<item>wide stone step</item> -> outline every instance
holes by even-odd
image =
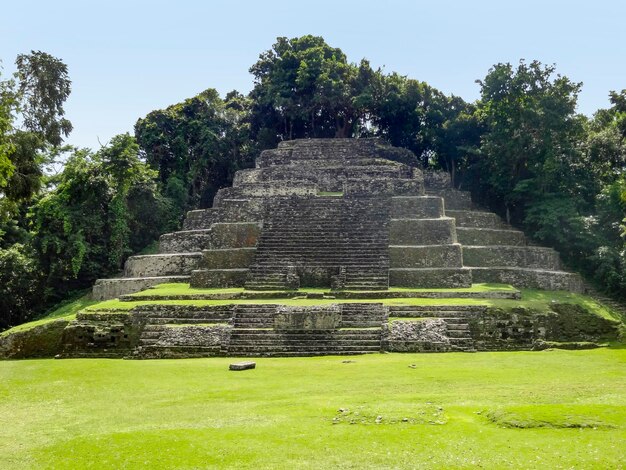
[[[471,287],[472,283],[472,272],[466,268],[426,268],[422,269],[404,268],[389,268],[389,286],[424,288],[450,288]]]
[[[584,292],[584,286],[581,278],[578,274],[561,271],[555,271],[539,269],[510,267],[472,267],[472,275],[476,282],[489,283],[505,283],[521,288],[530,288],[548,290],[566,290],[572,292]]]
[[[472,228],[480,228],[503,229],[509,228],[502,220],[499,216],[491,212],[460,210],[453,210],[447,209],[445,212],[447,216],[452,217],[455,219],[457,227]]]
[[[203,267],[210,269],[243,269],[247,268],[253,263],[257,249],[254,247],[247,247],[243,248],[229,248],[205,250],[202,252],[203,260]]]
[[[463,261],[465,266],[474,267],[514,267],[543,269],[555,271],[561,270],[561,262],[558,254],[554,249],[532,246],[463,246]]]
[[[469,245],[480,246],[496,245],[517,246],[522,246],[528,244],[523,232],[515,230],[487,229],[479,228],[471,228],[457,227],[456,232],[458,240],[463,246]]]
[[[485,306],[475,305],[447,305],[389,305],[389,311],[416,311],[429,312],[431,311],[445,313],[471,313],[477,311],[483,312],[486,308]]]
[[[138,350],[134,351],[133,356],[137,358],[154,359],[166,359],[189,358],[198,358],[220,356],[224,355],[224,351],[218,346],[205,347],[197,346],[168,346],[142,345]]]
[[[466,323],[468,319],[482,314],[485,311],[478,310],[471,312],[438,312],[433,310],[429,311],[411,310],[406,310],[400,311],[396,310],[390,311],[389,318],[393,319],[404,318],[441,318],[449,324],[458,323]]]
[[[245,268],[239,268],[237,269],[204,269],[192,271],[190,281],[191,288],[218,288],[243,287],[246,281],[249,270]]]
[[[261,229],[259,223],[238,222],[236,223],[216,223],[206,230],[195,230],[181,231],[162,235],[159,242],[160,252],[165,253],[199,252],[205,249],[238,248],[255,246]]]
[[[350,328],[355,327],[353,328],[374,327],[380,327],[386,321],[348,321],[342,320],[341,326],[345,328]]]
[[[145,327],[144,332],[150,325],[159,326],[169,324],[205,324],[203,323],[212,324],[221,324],[226,323],[230,321],[230,319],[220,318],[222,317],[206,318],[188,318],[174,317],[169,318],[165,317],[166,318],[154,318],[148,319]]]
[[[178,275],[190,275],[192,270],[196,269],[202,258],[202,253],[198,252],[193,252],[189,253],[176,253],[145,255],[133,256],[127,259],[124,269],[124,276],[132,278],[165,276]]]
[[[394,245],[389,246],[389,267],[394,268],[450,268],[463,266],[463,252],[460,244],[450,244],[448,245],[434,245],[416,246]]]
[[[379,350],[371,351],[354,349],[356,350],[349,351],[351,350],[339,351],[332,350],[322,351],[297,351],[263,352],[265,353],[251,352],[229,351],[229,355],[233,356],[252,357],[303,357],[326,356],[353,356],[378,353]]]
[[[345,344],[316,344],[311,342],[304,344],[294,345],[275,343],[277,344],[235,344],[231,343],[228,347],[229,354],[234,355],[241,353],[286,352],[313,351],[321,352],[338,351],[352,351],[356,350],[363,351],[381,351],[381,343],[375,344],[363,344],[359,343]]]
[[[426,195],[442,197],[444,201],[444,205],[445,211],[452,210],[473,210],[474,206],[471,199],[471,194],[468,192],[449,188],[443,189],[431,188],[426,190]]]
[[[324,335],[299,335],[293,336],[276,334],[260,335],[235,335],[231,336],[230,345],[270,345],[277,344],[297,347],[299,345],[314,343],[320,346],[337,345],[350,345],[357,343],[370,346],[380,344],[381,336],[380,332],[375,336],[354,336],[348,337]]]
[[[391,219],[389,227],[389,243],[392,245],[407,245],[412,246],[435,245],[449,245],[457,242],[455,230],[454,219],[447,217],[433,219]]]
[[[208,247],[211,237],[211,232],[210,228],[205,230],[192,230],[175,232],[162,235],[159,240],[159,249],[160,253],[174,253],[199,252]]]
[[[398,219],[423,219],[438,218],[444,216],[443,203],[443,199],[439,197],[429,196],[396,196],[391,198],[391,217]]]
[[[153,286],[164,283],[182,283],[189,282],[190,276],[158,276],[154,277],[124,278],[101,279],[97,280],[92,289],[91,299],[95,300],[106,300],[141,291]]]

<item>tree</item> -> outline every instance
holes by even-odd
[[[31,320],[42,305],[41,275],[37,261],[25,246],[19,244],[15,244],[7,249],[0,249],[0,331],[6,328]]]
[[[23,54],[18,55],[16,61],[17,70],[16,77],[19,83],[18,93],[21,103],[24,125],[26,129],[41,136],[42,140],[54,146],[60,145],[63,141],[63,137],[67,137],[73,128],[71,122],[63,117],[65,113],[63,106],[71,91],[71,83],[69,79],[67,67],[62,61],[44,52],[38,51],[31,51],[29,55]]]
[[[572,195],[571,202],[575,204],[580,181],[576,178],[585,179],[584,170],[577,145],[583,134],[582,120],[575,113],[577,97],[582,84],[572,82],[566,77],[555,75],[555,66],[544,66],[535,60],[529,64],[521,61],[515,70],[510,64],[496,64],[489,72],[483,81],[478,81],[481,87],[481,97],[478,103],[477,116],[485,130],[481,141],[479,162],[480,188],[486,202],[503,210],[509,220],[523,222],[525,206],[540,198],[556,193]]]
[[[341,49],[329,46],[322,37],[307,35],[296,38],[279,37],[271,49],[261,54],[258,61],[249,69],[255,79],[255,86],[250,95],[254,103],[253,118],[261,122],[257,125],[258,133],[270,128],[282,139],[291,139],[301,137],[349,137],[353,135],[364,112],[358,97],[367,87],[371,69],[367,61],[362,61],[359,66],[349,63]]]
[[[95,154],[87,150],[76,150],[68,159],[54,189],[39,199],[31,210],[33,239],[31,243],[36,252],[45,276],[46,301],[59,301],[70,292],[88,287],[98,278],[118,273],[127,255],[140,250],[153,241],[162,233],[171,228],[171,202],[159,194],[156,182],[156,172],[139,159],[137,145],[133,137],[123,134],[113,138],[110,144]]]
[[[230,93],[224,102],[215,89],[208,89],[196,96],[162,110],[153,111],[144,118],[138,120],[135,126],[135,136],[146,161],[154,168],[158,170],[159,178],[167,194],[182,198],[181,189],[186,188],[184,199],[178,201],[181,217],[183,211],[190,208],[209,207],[217,190],[229,184],[235,171],[240,168],[250,166],[255,148],[249,137],[248,100],[238,93]]]
[[[14,167],[11,161],[11,156],[14,150],[14,144],[10,138],[11,133],[13,129],[13,122],[14,118],[13,114],[16,104],[16,97],[14,91],[14,81],[10,80],[0,81],[0,189],[6,186],[8,180],[13,173]]]
[[[67,66],[60,60],[42,51],[31,51],[29,55],[23,54],[17,55],[15,80],[0,81],[0,198],[5,208],[14,206],[10,204],[30,199],[41,187],[43,174],[41,166],[46,162],[46,156],[51,149],[59,146],[72,129],[70,121],[64,118],[65,112],[63,106],[70,93],[71,83],[68,77]],[[16,128],[14,119],[16,115],[20,117],[22,128]]]

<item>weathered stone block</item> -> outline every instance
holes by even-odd
[[[133,256],[127,259],[124,270],[124,276],[129,278],[140,277],[152,277],[176,275],[189,275],[193,269],[196,269],[202,257],[202,253],[174,253],[172,254],[162,254]]]
[[[425,188],[430,191],[440,189],[442,190],[447,189],[451,189],[452,186],[450,173],[443,171],[423,171],[424,182]]]
[[[471,194],[465,191],[461,191],[454,189],[428,189],[427,194],[429,195],[442,197],[444,200],[444,206],[445,210],[470,210],[475,209],[471,199]]]
[[[57,320],[42,325],[36,326],[28,330],[16,332],[0,336],[0,359],[15,359],[45,357],[53,357],[62,351],[63,331],[70,321],[64,320]]]
[[[390,268],[441,268],[446,267],[450,268],[463,266],[463,256],[460,244],[453,244],[449,245],[409,246],[390,245],[389,249],[390,263]]]
[[[231,248],[204,250],[202,253],[203,257],[203,266],[209,269],[223,269],[248,268],[252,263],[257,249],[253,247],[247,247],[245,248]]]
[[[443,319],[437,318],[433,318],[420,321],[407,321],[395,320],[391,322],[386,332],[384,339],[387,345],[388,350],[392,352],[428,352],[433,351],[442,352],[450,349],[450,340],[447,329],[446,323]]]
[[[109,316],[105,314],[100,317],[85,317],[89,319],[78,319],[67,325],[63,332],[63,355],[68,356],[81,355],[88,353],[96,355],[103,354],[112,357],[122,357],[129,352],[131,348],[136,347],[138,342],[139,332],[137,325],[133,325],[131,316],[127,315],[121,321],[119,316]]]
[[[237,171],[233,179],[233,187],[237,187],[242,185],[258,183],[262,181],[262,170],[254,168],[256,169],[245,169]]]
[[[429,196],[397,196],[391,198],[391,219],[430,219],[444,217],[443,203],[443,199],[439,197]]]
[[[214,224],[211,229],[211,236],[207,248],[214,249],[252,247],[256,245],[261,229],[260,224],[256,223],[240,222],[242,223],[224,223]]]
[[[436,219],[391,219],[389,229],[390,245],[444,245],[456,243],[456,234],[455,230],[454,219],[450,218],[440,218]]]
[[[474,282],[481,283],[501,283],[510,284],[516,287],[525,288],[531,288],[547,290],[567,290],[573,292],[583,292],[584,288],[582,280],[578,274],[560,271],[552,271],[539,269],[512,267],[471,267]]]
[[[466,266],[477,267],[517,267],[542,269],[556,271],[561,269],[561,263],[557,252],[549,248],[530,246],[463,246],[463,261]]]
[[[464,268],[426,268],[422,269],[402,268],[391,268],[389,271],[389,280],[390,286],[403,287],[428,288],[448,288],[471,287],[472,283],[472,275],[471,270]]]
[[[174,326],[161,326],[157,328],[158,336],[152,346],[167,348],[168,347],[178,347],[182,346],[193,347],[207,347],[218,346],[227,343],[232,327],[223,325],[186,325],[183,324]]]
[[[419,196],[424,194],[423,184],[421,180],[398,179],[386,178],[382,179],[368,179],[348,180],[345,184],[345,195],[352,197],[377,195],[394,196],[404,195],[409,196]]]
[[[479,228],[473,228],[457,227],[456,232],[459,243],[465,246],[468,245],[482,246],[495,245],[502,245],[517,246],[526,245],[526,239],[523,232],[515,230],[485,229]]]
[[[211,231],[208,229],[204,230],[197,230],[181,231],[162,235],[159,240],[159,251],[162,253],[178,253],[199,252],[203,249],[207,248],[207,246],[211,237]]]
[[[247,361],[243,362],[233,363],[229,365],[229,370],[236,371],[255,369],[256,365],[256,363],[251,361]]]
[[[92,289],[91,298],[95,300],[106,300],[120,297],[120,296],[137,292],[162,283],[183,283],[189,281],[189,276],[163,276],[161,277],[122,278],[102,279],[98,279]]]
[[[198,288],[214,288],[221,287],[225,288],[234,287],[243,287],[246,281],[249,269],[204,269],[202,270],[196,270],[191,273],[190,283],[191,287]]]
[[[330,305],[328,306],[314,306],[302,307],[280,306],[277,308],[277,312],[274,318],[274,328],[278,330],[332,330],[338,328],[341,323],[341,310],[339,305]]]
[[[505,223],[495,213],[479,211],[465,211],[467,210],[460,211],[447,209],[445,212],[447,216],[455,218],[457,227],[483,228],[502,229],[506,229],[507,227]]]

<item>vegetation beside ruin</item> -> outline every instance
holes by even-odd
[[[395,354],[342,357],[258,359],[255,371],[228,372],[229,359],[121,361],[101,359],[0,361],[0,414],[4,419],[0,432],[0,468],[204,468],[208,466],[239,468],[479,468],[620,468],[626,443],[626,348],[607,348],[588,351],[564,351],[427,354]]]

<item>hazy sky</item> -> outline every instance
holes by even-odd
[[[322,35],[330,45],[341,48],[354,63],[365,57],[372,65],[425,81],[446,93],[453,93],[473,102],[480,92],[475,80],[483,78],[493,63],[537,59],[545,63],[556,63],[558,72],[584,84],[579,101],[579,111],[589,115],[599,108],[608,107],[608,91],[626,89],[626,0],[565,1],[447,0],[384,1],[318,0],[304,2],[264,0],[198,1],[135,1],[3,0],[0,27],[0,57],[4,65],[3,78],[13,72],[16,54],[42,49],[66,62],[74,85],[65,109],[75,128],[67,142],[75,145],[97,147],[118,133],[130,131],[139,117],[194,95],[209,87],[216,88],[222,95],[233,89],[248,93],[253,83],[248,70],[261,52],[271,47],[277,36],[293,37],[308,34]]]

